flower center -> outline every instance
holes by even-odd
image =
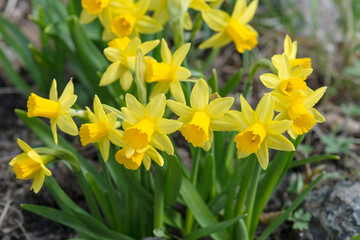
[[[242,132],[236,135],[234,139],[236,143],[237,149],[238,149],[245,153],[255,153],[259,149],[261,144],[266,136],[266,132],[265,128],[262,124],[256,123],[250,126]]]
[[[88,13],[89,14],[93,15],[94,14],[98,14],[102,12],[102,10],[108,6],[110,2],[110,0],[82,0],[81,2],[82,8],[84,8]]]
[[[79,132],[80,140],[83,146],[85,146],[90,143],[94,143],[107,136],[109,132],[109,127],[106,121],[102,122],[84,124],[82,125]]]
[[[122,164],[128,169],[135,170],[139,168],[142,162],[145,151],[138,153],[139,152],[134,152],[132,156],[130,157],[127,156],[126,151],[127,151],[126,148],[120,150],[116,153],[115,158],[118,163]]]
[[[209,136],[208,134],[210,122],[210,118],[207,113],[199,111],[198,111],[194,113],[191,121],[183,127],[181,131],[186,140],[190,142],[196,147],[201,147],[209,140]]]
[[[146,63],[147,71],[146,80],[148,83],[155,82],[169,82],[174,80],[175,79],[175,75],[176,67],[169,64],[163,63],[159,63],[151,59],[147,60],[146,59]]]
[[[155,131],[155,127],[152,121],[148,119],[143,119],[133,126],[126,129],[125,129],[123,138],[127,146],[131,147],[135,149],[142,149],[146,147],[149,143],[153,134]]]
[[[33,93],[32,92],[28,99],[27,105],[28,111],[27,115],[29,116],[27,117],[44,117],[52,119],[56,119],[58,116],[60,112],[60,104],[57,102],[47,99],[40,97]]]
[[[288,110],[288,114],[290,118],[293,122],[292,124],[292,128],[295,133],[299,135],[301,135],[309,131],[316,123],[315,116],[314,118],[313,114],[309,113],[303,104],[299,102],[300,103],[296,103],[292,104]]]
[[[133,32],[134,27],[136,23],[136,17],[130,14],[124,14],[119,16],[118,16],[113,19],[111,25],[112,32],[119,37],[125,37],[129,35]]]
[[[281,81],[280,85],[280,89],[283,94],[288,95],[288,96],[292,94],[296,91],[300,89],[304,91],[305,91],[307,86],[305,80],[297,79],[287,79],[289,80],[285,80]]]
[[[257,34],[251,31],[238,21],[238,20],[234,19],[230,19],[225,29],[226,32],[231,38],[235,44],[238,52],[242,53],[246,50],[250,50],[256,46],[257,44]]]
[[[14,163],[13,168],[14,171],[18,179],[29,179],[34,178],[35,175],[42,169],[41,165],[37,162],[30,158],[28,158],[21,161]]]
[[[122,51],[126,51],[125,50],[131,40],[127,37],[122,37],[114,39],[108,43],[108,46],[111,47],[119,49]]]

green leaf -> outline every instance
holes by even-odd
[[[173,205],[176,201],[179,194],[180,189],[182,181],[181,166],[180,168],[179,162],[176,156],[175,155],[171,156],[166,154],[164,154],[165,161],[167,165],[167,170],[165,173],[165,184],[164,189],[165,203],[169,205],[169,206]]]
[[[240,82],[242,78],[243,74],[243,70],[241,67],[226,83],[224,87],[220,90],[220,95],[223,97],[227,96],[227,95],[237,87]]]
[[[184,240],[195,240],[204,237],[208,236],[216,232],[218,232],[224,230],[237,222],[242,218],[244,217],[244,215],[240,215],[231,219],[208,226],[195,231],[189,235],[184,238]]]
[[[294,201],[279,218],[276,219],[262,234],[258,239],[259,240],[267,240],[271,233],[275,231],[289,216],[300,204],[310,192],[320,181],[325,175],[325,172],[324,172],[320,175],[312,182],[309,185]]]
[[[189,180],[184,177],[181,186],[180,193],[185,202],[187,206],[191,211],[197,221],[202,227],[206,227],[218,223],[216,219],[201,197],[200,195]],[[212,234],[210,236],[216,240],[222,240],[231,239],[227,232],[223,231],[220,231]]]
[[[351,238],[350,240],[360,240],[360,234],[358,235],[357,235]]]

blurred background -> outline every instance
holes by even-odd
[[[259,8],[251,24],[259,33],[259,44],[251,53],[242,56],[236,52],[233,44],[222,48],[213,63],[206,69],[205,76],[210,77],[213,67],[218,72],[220,85],[244,66],[244,78],[233,92],[242,92],[248,73],[249,63],[264,58],[270,59],[273,54],[283,52],[283,41],[286,34],[298,42],[298,57],[310,57],[314,71],[306,82],[313,90],[327,85],[327,93],[320,103],[318,109],[326,118],[326,122],[318,125],[307,135],[297,154],[298,159],[320,154],[335,154],[340,156],[340,160],[325,161],[294,169],[269,203],[261,221],[263,225],[272,220],[316,174],[323,171],[327,172],[326,178],[308,198],[299,210],[270,238],[273,239],[343,239],[360,231],[360,62],[360,0],[260,0]],[[41,144],[14,113],[15,108],[26,109],[27,96],[32,91],[46,95],[53,78],[60,79],[60,90],[71,76],[81,83],[76,85],[76,92],[82,105],[89,103],[93,95],[81,79],[87,78],[86,72],[82,71],[81,62],[74,61],[73,54],[82,54],[71,51],[74,46],[68,30],[64,29],[63,22],[73,10],[70,5],[66,8],[67,1],[56,0],[54,4],[48,4],[48,0],[0,0],[0,239],[64,239],[75,237],[74,231],[21,209],[20,203],[39,203],[43,205],[56,206],[45,188],[37,195],[29,191],[31,184],[17,181],[8,164],[13,157],[21,152],[15,143],[18,137],[35,146]],[[64,166],[59,164],[55,177],[61,179],[59,183],[74,201],[84,202],[73,177]],[[259,81],[260,70],[255,78],[252,92],[249,97],[250,102],[256,103],[267,90]],[[193,52],[190,68],[202,68],[210,50],[201,55]],[[86,155],[94,154],[94,148],[82,149],[77,139],[70,139],[75,146]],[[106,44],[88,34],[100,50]],[[230,9],[234,1],[225,0],[223,9]],[[85,28],[85,32],[94,31],[94,37],[100,30],[98,25],[91,29]],[[202,41],[204,34],[200,31],[194,40]],[[336,235],[345,238],[330,238]],[[76,31],[75,27],[69,31]]]

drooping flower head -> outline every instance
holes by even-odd
[[[148,83],[157,82],[152,91],[150,98],[151,98],[161,93],[166,93],[170,90],[171,93],[176,100],[180,102],[185,103],[185,98],[180,82],[187,79],[191,76],[191,72],[187,69],[181,66],[190,48],[190,43],[185,44],[175,51],[173,56],[165,40],[162,38],[161,47],[161,55],[163,62],[159,63],[152,59],[146,60],[147,72],[146,76],[146,80]]]
[[[204,20],[212,30],[218,32],[200,45],[199,48],[202,49],[213,47],[214,48],[218,48],[226,45],[232,41],[235,43],[236,48],[239,53],[242,53],[246,50],[250,50],[254,48],[257,44],[257,38],[258,34],[256,30],[249,25],[248,23],[253,17],[257,8],[258,0],[255,0],[250,3],[249,6],[246,6],[246,0],[237,0],[235,5],[234,10],[231,16],[227,13],[221,10],[215,9],[211,9],[203,11],[202,14]]]
[[[167,134],[173,133],[181,127],[182,123],[175,120],[162,118],[165,111],[166,99],[164,95],[160,94],[150,100],[150,102],[144,107],[132,94],[126,94],[126,106],[121,109],[124,117],[123,126],[124,131],[123,140],[130,151],[140,151],[146,148],[150,145],[171,155],[174,154],[174,148]]]
[[[34,179],[32,186],[30,190],[32,190],[36,193],[39,192],[43,184],[46,175],[51,177],[51,171],[44,165],[51,159],[46,156],[41,156],[36,152],[28,145],[20,139],[16,139],[19,146],[24,152],[11,160],[10,165],[12,166],[15,173],[18,179],[28,180],[29,179]]]
[[[162,30],[162,25],[151,17],[146,15],[150,1],[151,0],[139,0],[138,2],[130,1],[124,5],[126,7],[121,7],[114,9],[115,15],[111,22],[110,27],[113,35],[117,37],[139,37],[139,33],[150,34],[158,32]],[[110,34],[108,37],[111,38]]]
[[[102,106],[99,98],[95,95],[94,102],[94,113],[88,108],[86,108],[89,119],[91,123],[82,124],[79,131],[80,141],[84,147],[90,143],[99,143],[100,152],[105,162],[108,160],[110,145],[110,141],[114,144],[120,146],[121,144],[121,136],[118,129],[116,128],[120,127],[120,122],[116,121],[118,120],[117,113],[113,112],[106,114]]]
[[[234,140],[238,149],[237,154],[239,158],[243,158],[253,153],[255,153],[260,164],[264,170],[267,168],[269,160],[268,152],[268,148],[285,151],[291,151],[295,150],[293,144],[288,139],[281,135],[285,131],[292,125],[290,120],[273,121],[274,111],[274,103],[271,94],[266,94],[260,101],[255,111],[251,107],[247,102],[243,96],[240,96],[241,112],[231,111],[230,115],[238,124],[238,129],[239,133],[235,136]]]
[[[277,92],[288,96],[293,94],[298,90],[306,91],[307,87],[306,80],[308,76],[312,73],[313,69],[311,68],[292,68],[290,64],[289,58],[284,54],[279,56],[277,64],[278,75],[270,73],[261,74],[260,79],[265,86],[273,90],[273,92]]]
[[[191,108],[182,103],[171,100],[167,100],[167,104],[172,111],[179,116],[178,120],[184,124],[181,131],[186,140],[192,143],[196,147],[202,147],[206,152],[210,149],[213,139],[213,131],[217,131],[228,130],[228,125],[226,121],[224,121],[225,115],[229,110],[232,105],[234,100],[230,97],[218,98],[209,103],[209,88],[207,84],[204,80],[200,79],[196,83],[193,88],[190,99]]]
[[[314,91],[308,88],[305,92],[300,90],[296,91],[293,95],[289,96],[284,95],[276,93],[272,94],[275,102],[275,110],[281,113],[276,116],[275,120],[279,120],[288,119],[292,121],[291,126],[287,129],[290,136],[294,139],[299,135],[306,133],[311,130],[314,125],[318,122],[320,123],[325,121],[325,119],[313,106],[319,101],[326,91],[326,87],[322,87]]]
[[[144,55],[145,55],[152,50],[159,44],[159,40],[150,41],[141,43],[140,39],[136,38],[131,40],[126,37],[122,38],[117,38],[108,43],[109,47],[104,50],[104,53],[107,58],[112,64],[107,68],[102,77],[100,81],[100,86],[104,86],[108,85],[117,80],[120,80],[120,83],[123,89],[126,91],[131,87],[133,80],[133,74],[135,70],[135,64],[136,54],[139,47]],[[149,59],[149,56],[144,58]]]
[[[72,105],[76,102],[77,97],[74,93],[74,86],[72,80],[69,81],[59,99],[58,97],[57,88],[57,84],[55,79],[54,79],[50,90],[49,99],[42,98],[33,93],[29,97],[27,103],[28,112],[27,113],[28,117],[44,117],[50,119],[51,127],[56,146],[58,142],[57,133],[57,126],[64,132],[70,135],[74,136],[78,134],[78,130],[75,123],[70,115],[70,109]]]

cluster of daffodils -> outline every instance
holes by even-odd
[[[272,89],[271,94],[273,97],[275,104],[275,110],[280,113],[274,118],[277,120],[288,120],[292,121],[291,126],[287,130],[288,134],[294,139],[298,136],[308,132],[318,122],[320,123],[325,121],[325,119],[313,106],[319,101],[326,91],[326,87],[322,87],[314,91],[307,86],[306,81],[307,77],[312,73],[311,62],[310,58],[296,58],[297,48],[297,41],[292,42],[289,36],[286,36],[284,43],[284,53],[280,55],[274,55],[272,58],[272,62],[278,71],[277,75],[269,73],[264,74],[260,76],[260,79],[265,86]]]
[[[182,65],[190,49],[190,43],[182,45],[172,53],[164,39],[142,42],[138,39],[139,33],[154,33],[160,31],[169,17],[168,11],[171,1],[151,0],[82,0],[81,22],[87,23],[98,17],[104,28],[103,38],[111,40],[103,53],[111,63],[100,79],[100,86],[105,86],[119,80],[123,90],[128,91],[133,83],[134,75],[141,64],[144,68],[140,76],[135,76],[142,80],[145,87],[152,90],[147,103],[139,102],[137,98],[129,92],[124,95],[126,105],[118,109],[103,104],[96,95],[93,102],[93,111],[87,106],[85,111],[73,109],[77,97],[74,93],[74,85],[70,79],[59,99],[55,79],[51,85],[49,100],[32,93],[27,102],[27,117],[42,117],[50,119],[54,142],[58,145],[57,126],[61,131],[74,136],[79,135],[81,145],[95,144],[100,151],[103,161],[107,162],[112,144],[117,149],[115,160],[127,169],[136,170],[143,164],[146,170],[150,170],[152,160],[160,166],[164,164],[162,153],[174,155],[174,147],[169,135],[179,130],[189,144],[207,151],[213,146],[214,131],[233,131],[237,133],[232,141],[236,144],[238,158],[244,158],[254,153],[264,171],[269,165],[269,148],[284,151],[295,151],[292,142],[282,134],[287,131],[291,138],[307,133],[316,123],[326,119],[313,107],[325,93],[325,87],[313,91],[306,85],[306,79],[312,71],[310,58],[296,58],[297,44],[287,36],[284,42],[284,53],[272,57],[272,62],[277,70],[277,74],[266,73],[260,76],[262,83],[273,91],[264,95],[254,111],[244,98],[240,96],[241,111],[231,109],[234,102],[233,97],[219,97],[217,93],[213,93],[204,79],[190,79],[192,73]],[[221,10],[212,8],[220,5],[223,1],[207,0],[184,0],[187,7],[200,11],[205,22],[217,33],[199,46],[200,48],[221,47],[233,41],[239,53],[252,49],[257,43],[257,32],[247,23],[253,18],[258,4],[257,0],[252,1],[247,7],[245,0],[237,0],[232,16]],[[52,173],[44,166],[52,159],[48,156],[38,154],[22,141],[17,140],[24,153],[14,158],[10,163],[19,179],[34,179],[33,190],[38,193],[46,176]],[[185,81],[189,84],[195,83],[190,94],[190,100],[188,105],[181,83]],[[161,62],[147,55],[160,44]],[[164,117],[167,106],[179,118],[169,119]],[[80,116],[87,122],[78,127],[73,118]],[[185,26],[191,29],[191,21],[189,15],[185,13]],[[152,11],[152,17],[146,14],[148,10]],[[138,58],[139,52],[143,58]],[[275,117],[274,111],[279,112]]]

